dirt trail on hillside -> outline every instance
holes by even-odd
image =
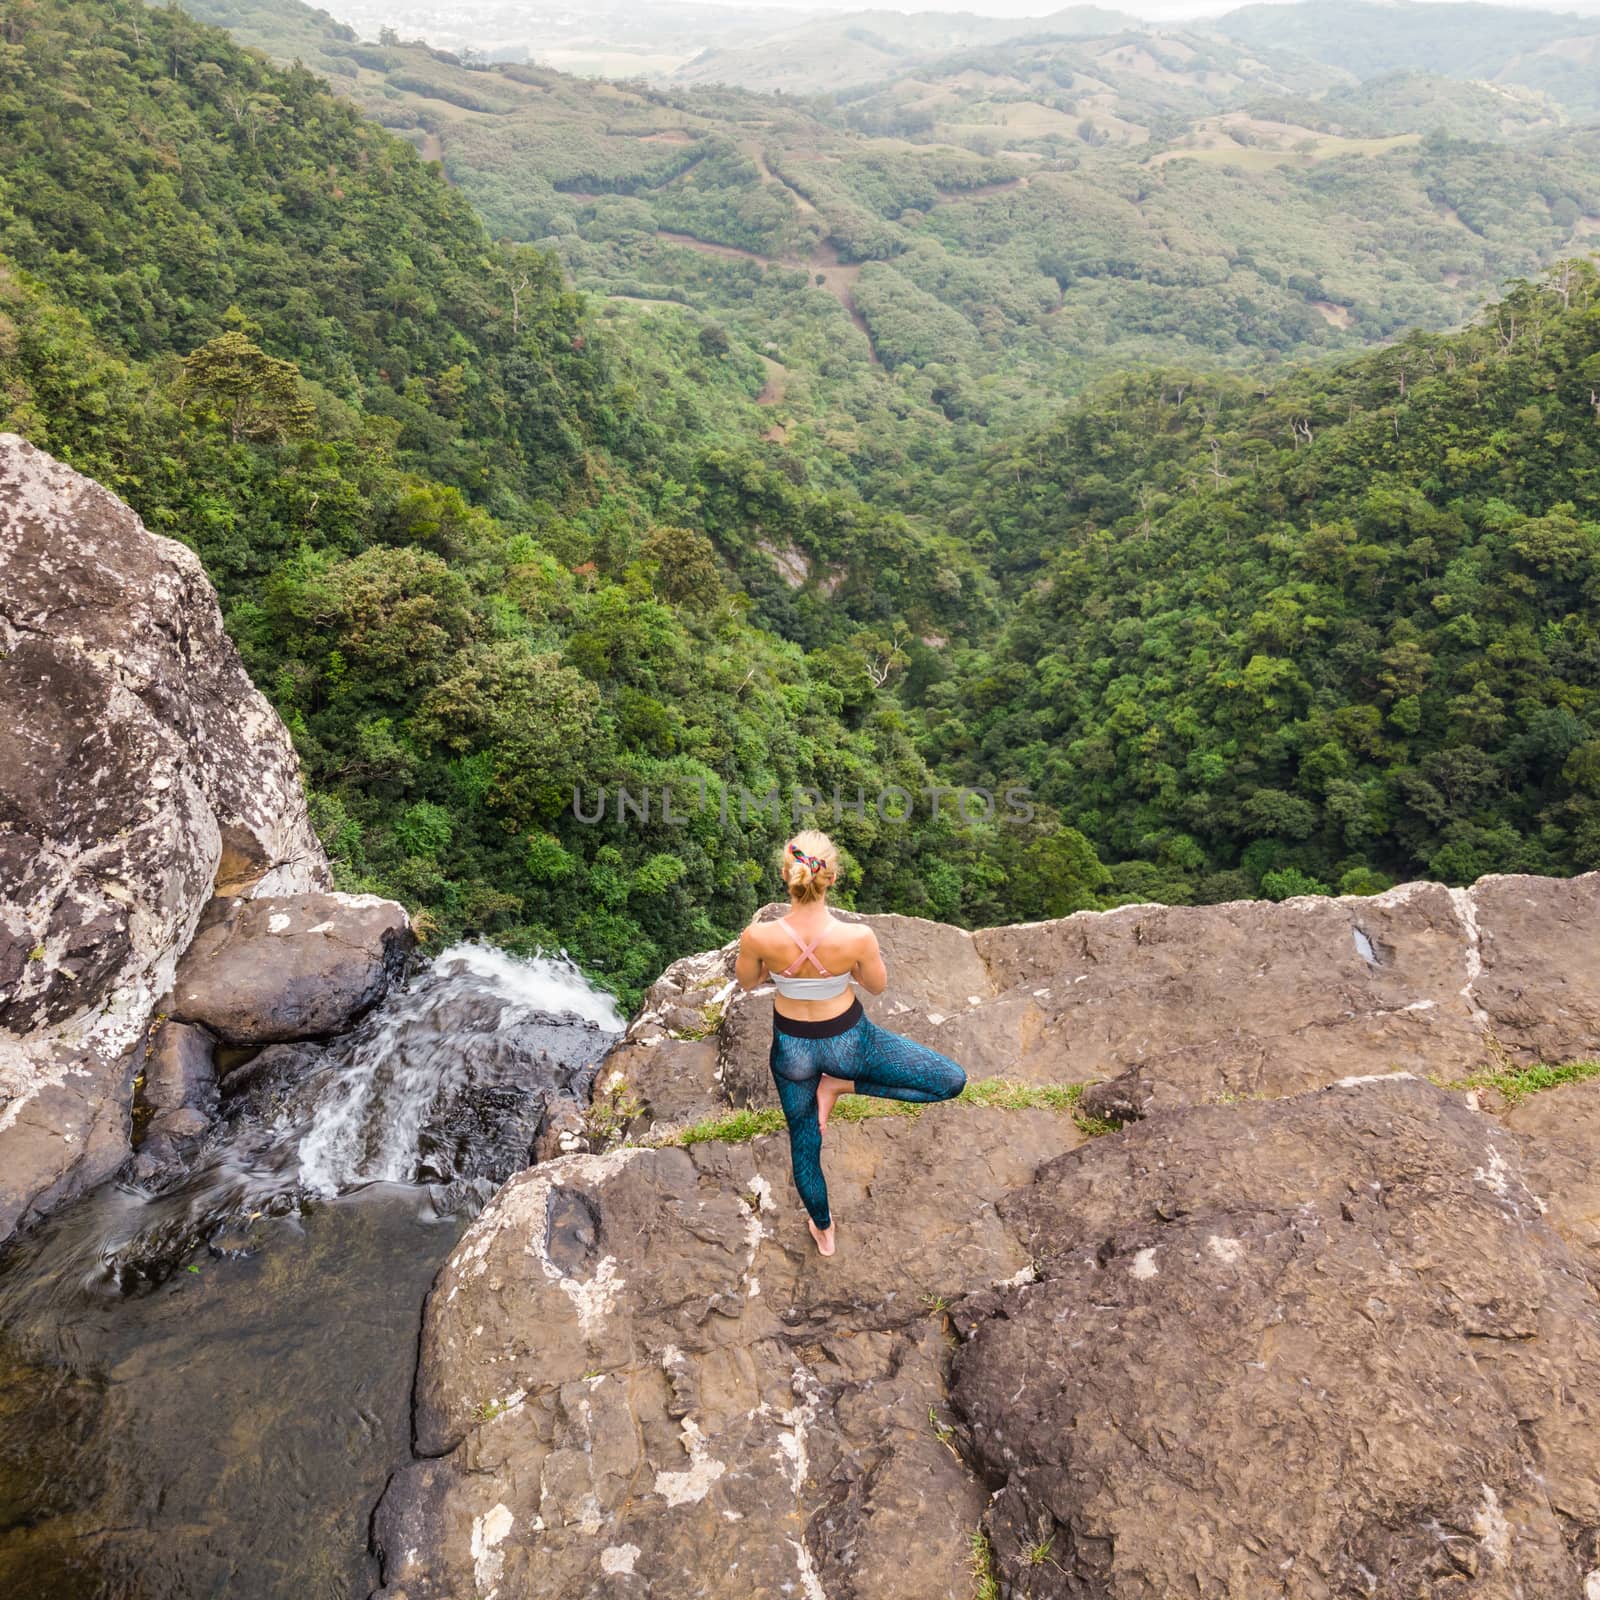
[[[689,234],[659,228],[655,236],[659,239],[723,259],[741,259],[751,261],[765,268],[773,264],[771,259],[748,249],[706,241]]]

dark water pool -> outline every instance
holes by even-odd
[[[465,1221],[431,1216],[425,1191],[383,1184],[261,1227],[257,1255],[221,1260],[203,1250],[152,1291],[128,1298],[87,1273],[85,1258],[137,1200],[111,1190],[90,1196],[0,1270],[0,1594],[32,1600],[151,1600],[160,1597],[339,1600],[371,1591],[377,1575],[366,1549],[368,1517],[391,1471],[410,1457],[410,1397],[422,1301]]]

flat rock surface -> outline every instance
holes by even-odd
[[[869,915],[890,966],[890,990],[862,1000],[873,1020],[951,1055],[975,1081],[1001,1077],[1029,1084],[1086,1083],[1085,1110],[1120,1121],[1183,1105],[1295,1094],[1351,1076],[1406,1071],[1448,1079],[1467,1075],[1494,1059],[1566,1061],[1600,1052],[1600,873],[1567,880],[1515,876],[1485,878],[1469,890],[1415,882],[1373,897],[1317,897],[1196,907],[1135,906],[974,933],[910,917]],[[734,945],[676,962],[657,982],[605,1070],[620,1073],[642,1108],[638,1128],[681,1126],[741,1105],[776,1105],[767,1059],[771,1034],[771,990],[742,993],[733,983]]]
[[[1600,1078],[1538,1093],[1506,1112],[1502,1119],[1518,1135],[1525,1181],[1548,1206],[1547,1220],[1569,1243],[1600,1294]]]
[[[13,435],[0,435],[0,1176],[0,1240],[25,1214],[101,1175],[127,1147],[129,1059],[219,877],[241,892],[302,892],[327,882],[326,860],[309,822],[289,734],[243,670],[199,561],[187,547],[151,534],[116,497]]]
[[[380,1001],[413,946],[407,913],[398,903],[373,896],[314,893],[288,897],[235,898],[214,902],[177,968],[169,1010],[175,1020],[202,1025],[226,1045],[241,1047],[327,1037],[349,1026]]]
[[[1473,923],[1480,936],[1481,969],[1472,981],[1471,996],[1501,1047],[1518,1060],[1559,1062],[1587,1053],[1600,1053],[1600,872],[1568,880],[1515,876],[1485,878],[1464,894],[1470,904]]]

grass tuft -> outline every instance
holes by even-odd
[[[999,1600],[999,1591],[993,1564],[993,1550],[988,1538],[981,1528],[969,1535],[970,1569],[973,1582],[973,1600]]]
[[[1083,1084],[1029,1085],[999,1078],[967,1084],[956,1103],[1006,1110],[1046,1109],[1073,1116],[1078,1127],[1090,1137],[1117,1130],[1118,1125],[1077,1111]],[[744,1108],[703,1120],[687,1128],[661,1136],[657,1144],[686,1147],[705,1142],[742,1143],[783,1130],[784,1116],[777,1108],[759,1109]],[[926,1104],[845,1094],[836,1102],[832,1121],[847,1125],[885,1118],[917,1118],[930,1108]]]
[[[1555,1066],[1540,1064],[1524,1067],[1515,1066],[1508,1061],[1500,1067],[1440,1085],[1445,1088],[1461,1090],[1491,1088],[1498,1092],[1509,1105],[1517,1105],[1532,1095],[1569,1084],[1587,1081],[1600,1077],[1600,1061],[1578,1062]]]
[[[1122,1125],[1117,1122],[1079,1112],[1074,1114],[1074,1120],[1080,1131],[1090,1138],[1098,1137],[1119,1131]]]
[[[962,1102],[1007,1110],[1017,1110],[1041,1108],[1065,1112],[1074,1111],[1085,1087],[1079,1084],[1033,1086],[1002,1079],[991,1079],[968,1084],[959,1097]]]
[[[782,1110],[744,1108],[719,1117],[703,1120],[679,1132],[669,1142],[686,1147],[705,1142],[741,1143],[781,1130],[785,1126]]]

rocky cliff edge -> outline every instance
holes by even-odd
[[[389,1600],[1081,1600],[1226,1600],[1600,1595],[1600,1187],[1594,1173],[1600,1078],[1531,1066],[1600,1056],[1600,875],[1565,881],[1493,877],[1466,891],[1415,883],[1377,897],[1189,908],[1137,907],[973,934],[908,918],[874,918],[892,973],[876,1017],[963,1060],[973,1080],[963,1101],[921,1109],[842,1101],[824,1149],[841,1244],[833,1260],[814,1255],[794,1191],[766,1068],[768,1001],[731,987],[731,946],[670,968],[603,1067],[587,1128],[569,1130],[567,1154],[511,1181],[459,1244],[428,1300],[416,1394],[416,1462],[393,1480],[374,1521]]]
[[[289,733],[245,673],[197,557],[181,544],[151,534],[117,497],[17,437],[0,434],[0,1242],[22,1221],[113,1170],[129,1155],[132,1085],[145,1063],[147,1023],[180,975],[179,963],[206,918],[205,960],[183,975],[177,1010],[201,1028],[189,1042],[206,1058],[238,1012],[240,985],[254,982],[255,1033],[276,1039],[332,1030],[338,966],[353,997],[342,1018],[377,999],[410,937],[403,909],[388,902],[325,894],[329,870],[309,816]],[[307,1016],[284,1018],[289,980],[322,996]],[[258,920],[275,945],[234,937]],[[259,1021],[276,1005],[276,1025]],[[339,952],[325,935],[337,927]]]

